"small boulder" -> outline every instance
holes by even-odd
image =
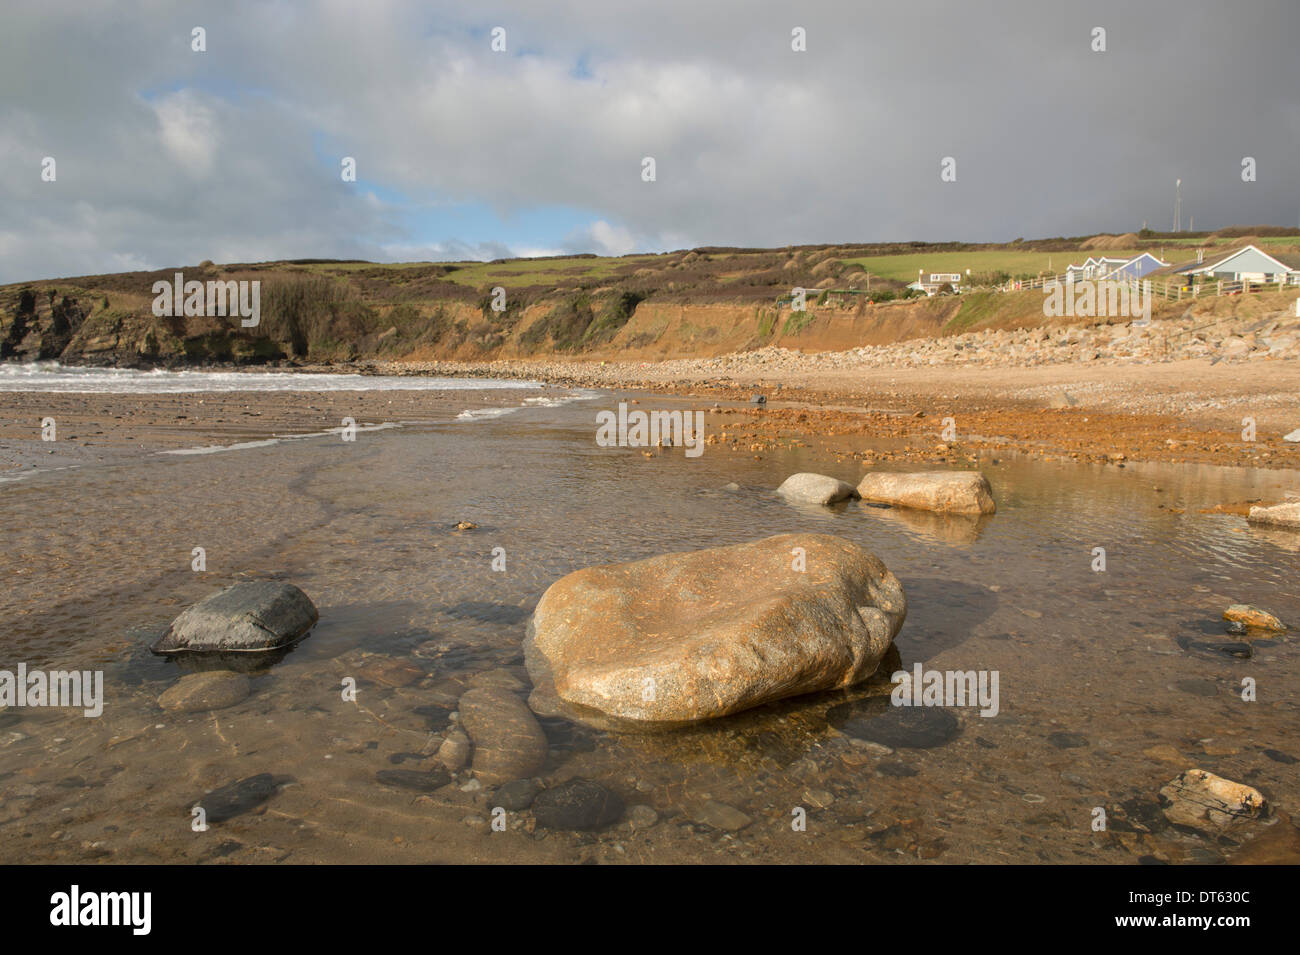
[[[804,472],[795,474],[786,479],[776,492],[792,502],[820,505],[827,505],[858,496],[854,487],[846,482],[822,475]]]
[[[459,700],[460,721],[473,744],[472,770],[476,778],[487,784],[500,784],[535,775],[545,763],[548,752],[548,741],[538,722],[521,698],[508,690],[498,687],[477,687],[466,692]]]
[[[215,670],[188,674],[161,694],[157,702],[163,710],[175,712],[196,712],[221,709],[234,705],[244,700],[250,694],[250,681],[246,675],[226,670]]]
[[[741,830],[751,825],[753,820],[743,812],[729,805],[714,800],[710,800],[692,808],[689,814],[693,821],[722,831],[733,832]]]
[[[1300,502],[1294,503],[1285,503],[1267,507],[1254,506],[1250,508],[1247,520],[1252,524],[1300,530]]]
[[[1165,817],[1172,823],[1216,835],[1240,821],[1263,818],[1267,813],[1268,806],[1264,796],[1254,788],[1222,778],[1201,769],[1188,769],[1160,790],[1158,800]]]
[[[376,773],[376,779],[382,784],[391,787],[426,793],[431,793],[451,782],[450,772],[439,766],[427,771],[401,770],[382,770]]]
[[[993,514],[996,509],[989,482],[979,471],[934,471],[906,473],[878,472],[867,473],[856,489],[862,500],[887,503],[894,506],[954,514]]]
[[[445,768],[452,772],[458,772],[468,764],[470,758],[471,748],[470,739],[466,733],[458,729],[453,729],[446,735],[437,752],[437,759]]]
[[[509,811],[521,811],[529,808],[534,801],[539,791],[539,786],[531,779],[518,779],[507,783],[499,787],[493,795],[493,804]]]
[[[1222,616],[1224,620],[1239,623],[1248,629],[1261,630],[1281,633],[1287,631],[1287,626],[1274,615],[1258,608],[1248,605],[1239,604],[1229,606]]]
[[[299,588],[287,583],[268,581],[238,583],[197,603],[180,614],[163,635],[151,648],[153,652],[164,655],[185,652],[241,652],[274,650],[290,645],[305,636],[318,619],[318,612],[310,600]]]
[[[576,778],[538,793],[532,805],[532,810],[539,824],[552,829],[587,831],[603,828],[621,819],[624,811],[624,802],[620,796],[598,784],[581,778]]]

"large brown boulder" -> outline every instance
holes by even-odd
[[[666,729],[729,714],[776,699],[858,683],[873,674],[906,618],[906,603],[902,586],[879,559],[852,543],[830,535],[788,534],[748,543],[584,569],[565,576],[548,589],[537,606],[525,643],[525,661],[535,687],[529,705],[542,715],[560,715],[599,727],[644,730]]]
[[[955,514],[990,514],[996,511],[989,481],[978,471],[932,471],[907,473],[877,472],[867,473],[857,487],[858,493],[863,500],[890,504],[896,506]]]

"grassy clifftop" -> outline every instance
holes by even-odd
[[[1175,261],[1193,257],[1197,248],[1226,248],[1252,240],[1225,232],[1217,235],[1087,237],[992,245],[904,243],[867,246],[794,247],[776,250],[711,248],[618,258],[586,256],[490,262],[382,264],[315,260],[181,267],[175,269],[29,282],[0,287],[0,359],[57,359],[70,363],[150,365],[344,361],[365,358],[454,358],[472,360],[561,354],[596,358],[707,355],[775,344],[812,350],[844,348],[997,327],[1043,324],[1041,292],[973,292],[958,296],[911,299],[904,285],[922,271],[967,273],[976,286],[1057,271],[1100,250],[1112,255],[1148,249]],[[253,328],[243,328],[238,317],[154,317],[152,285],[178,272],[188,281],[260,281],[261,321]],[[1300,239],[1280,235],[1253,240],[1280,251],[1293,249]],[[795,287],[810,289],[807,312],[792,311],[787,300]]]

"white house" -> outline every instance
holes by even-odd
[[[1283,260],[1267,253],[1252,244],[1232,251],[1207,264],[1195,263],[1177,270],[1187,275],[1200,275],[1212,280],[1257,282],[1262,283],[1291,283],[1300,284],[1300,258],[1288,256]]]
[[[911,290],[923,291],[930,297],[941,292],[950,291],[954,293],[960,292],[960,285],[962,278],[961,273],[932,273],[927,276],[923,274],[915,281],[906,287]]]
[[[1129,280],[1141,278],[1155,270],[1169,265],[1149,253],[1145,252],[1131,258],[1107,257],[1090,257],[1081,265],[1070,265],[1067,269],[1067,276],[1074,281],[1089,280]]]

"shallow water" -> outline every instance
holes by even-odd
[[[1000,504],[998,515],[972,523],[850,503],[831,509],[792,508],[770,493],[791,472],[809,469],[855,481],[858,466],[808,448],[750,456],[708,447],[702,456],[597,447],[593,412],[617,403],[604,397],[570,405],[360,434],[348,445],[326,436],[209,455],[159,456],[35,477],[2,488],[3,667],[103,669],[107,701],[101,718],[14,707],[0,716],[0,861],[740,861],[1134,862],[1151,855],[1176,862],[1229,858],[1236,843],[1167,830],[1151,817],[1157,789],[1194,765],[1258,788],[1279,805],[1290,808],[1297,784],[1296,651],[1292,636],[1252,640],[1249,660],[1226,654],[1221,615],[1227,603],[1257,603],[1289,622],[1300,621],[1300,535],[1253,530],[1239,517],[1197,513],[1203,506],[1300,490],[1300,474],[1191,466],[1092,466],[1008,457],[982,462]],[[796,699],[671,735],[616,735],[549,720],[549,780],[581,775],[658,810],[660,822],[641,832],[618,826],[596,835],[489,830],[484,795],[451,787],[427,796],[381,784],[377,772],[428,768],[457,697],[482,670],[523,677],[520,643],[530,609],[551,582],[579,567],[802,531],[839,534],[876,552],[905,585],[910,613],[897,642],[902,668],[999,671],[1001,711],[991,719],[961,708],[959,735],[939,746],[880,754],[829,727],[827,709],[873,692],[866,688]],[[231,708],[190,716],[162,712],[155,700],[179,676],[178,664],[149,655],[147,645],[182,608],[233,580],[278,577],[301,585],[321,610],[318,628],[281,662],[254,677],[252,696]],[[205,832],[192,832],[190,810],[208,792],[270,773],[279,787],[249,782],[250,802]],[[699,821],[708,800],[738,808],[754,821],[735,833]],[[381,664],[393,657],[414,663],[419,680],[399,687]],[[1240,700],[1242,678],[1257,681],[1258,702]],[[1096,806],[1113,820],[1108,832],[1091,831]],[[358,679],[358,702],[341,699],[344,678]],[[207,572],[191,571],[191,550],[205,548]],[[807,809],[807,831],[790,828],[794,808]],[[1106,572],[1092,570],[1097,546],[1106,549]],[[506,554],[505,572],[492,569],[496,547]]]
[[[538,382],[493,380],[423,376],[363,376],[358,374],[308,373],[297,371],[240,370],[223,372],[194,370],[136,369],[62,365],[55,362],[0,363],[0,392],[53,392],[86,394],[135,393],[166,394],[232,392],[324,392],[357,390],[382,391],[394,390],[449,391],[507,388],[533,390],[542,387]]]

